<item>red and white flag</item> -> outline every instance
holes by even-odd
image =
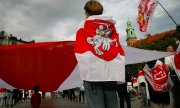
[[[146,83],[144,75],[144,72],[143,71],[139,71],[138,74],[138,82],[139,84],[144,82],[145,83]]]
[[[145,98],[150,99],[149,94],[148,85],[145,79],[144,72],[143,71],[139,71],[138,74],[138,84],[143,83],[145,84],[146,89],[146,93],[147,97]]]
[[[141,32],[147,32],[150,24],[150,22],[154,13],[156,7],[158,3],[156,0],[140,0],[138,8],[138,14],[137,23],[139,24],[139,28]]]
[[[152,68],[148,68],[150,67],[146,64],[143,69],[143,70],[145,74],[145,76],[148,82],[149,82],[151,86],[154,90],[154,91],[163,92],[168,90],[168,82],[167,84],[168,75],[164,65],[160,60],[157,60],[155,65],[152,70]]]
[[[63,41],[61,42],[45,42],[41,43],[25,44],[21,45],[3,46],[0,47],[0,85],[4,85],[2,86],[5,87],[12,89],[12,87],[16,88],[25,89],[33,89],[35,85],[39,86],[41,91],[56,91],[67,78],[73,75],[72,73],[76,68],[77,62],[74,53],[74,41]],[[78,83],[76,86],[77,87]]]
[[[6,88],[0,88],[0,99],[4,97],[5,97],[6,92]]]
[[[24,89],[33,89],[34,86],[37,85],[39,86],[41,91],[55,91],[64,90],[77,87],[81,87],[83,85],[83,81],[81,80],[79,70],[79,66],[75,57],[74,50],[75,41],[62,41],[60,42],[47,42],[28,44],[18,45],[4,46],[0,46],[0,88],[7,88],[11,90],[15,88]],[[171,53],[167,52],[150,51],[129,47],[123,45],[126,55],[126,64],[130,64],[139,63],[146,61],[150,61],[154,59],[159,59],[171,55]],[[119,64],[119,61],[123,60],[123,59],[115,57],[114,62],[113,60],[109,61],[104,60],[96,56],[94,58],[86,62],[96,61],[94,60],[98,61],[92,65],[95,69],[98,65],[100,67],[104,66],[103,70],[104,69],[111,69],[112,74],[115,75],[113,72],[119,72],[118,68],[121,68],[122,64]],[[81,48],[85,47],[85,45],[81,45],[83,46],[78,46]],[[83,57],[83,53],[84,54],[82,50],[81,49],[82,53],[81,53]],[[114,66],[114,68],[110,68],[110,66]],[[107,79],[108,77],[111,75],[107,75]],[[122,78],[124,78],[123,75],[122,73]],[[95,75],[99,75],[98,73]]]
[[[82,80],[91,81],[119,81],[124,82],[125,80],[125,60],[124,51],[120,44],[119,39],[119,34],[117,33],[114,25],[115,23],[110,16],[96,15],[98,16],[91,16],[85,21],[81,23],[78,31],[77,32],[76,37],[75,54],[78,62],[78,66],[80,71],[80,75]]]
[[[139,80],[135,77],[134,76],[132,83],[133,81],[133,87],[135,88],[139,86],[138,81]]]

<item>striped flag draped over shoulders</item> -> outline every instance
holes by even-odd
[[[137,23],[139,24],[139,28],[141,32],[147,32],[149,27],[150,22],[152,18],[154,12],[158,2],[157,0],[140,0],[138,8],[138,14]]]
[[[144,82],[146,91],[147,99],[150,99],[148,87],[148,85],[145,78],[144,73],[143,71],[139,71],[138,74],[138,80],[137,78],[139,86],[142,82],[143,84]]]
[[[110,16],[96,15],[95,16],[91,16],[87,19],[81,23],[76,35],[76,37],[75,54],[77,59],[80,72],[80,75],[82,80],[91,81],[120,81],[124,82],[125,80],[125,74],[124,70],[125,66],[124,51],[120,44],[119,39],[119,35],[116,31],[115,27],[115,23]]]

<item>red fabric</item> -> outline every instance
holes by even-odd
[[[0,88],[0,94],[2,92],[6,92],[6,88]]]
[[[100,58],[104,60],[109,61],[113,60],[117,55],[119,52],[120,54],[120,55],[124,56],[124,51],[121,46],[119,42],[119,34],[117,33],[113,23],[111,22],[110,22],[103,20],[96,19],[94,20],[87,20],[84,25],[84,28],[80,28],[77,32],[76,36],[76,40],[75,53],[81,53],[81,54],[87,51],[90,51],[95,55]],[[96,29],[99,28],[100,25],[103,25],[103,30],[107,29],[108,28],[104,25],[102,24],[107,24],[109,25],[109,29],[112,30],[112,35],[111,33],[110,39],[112,40],[116,39],[117,41],[118,47],[116,46],[116,42],[111,43],[110,49],[107,51],[103,50],[102,45],[102,43],[99,47],[99,50],[103,52],[103,54],[102,55],[98,55],[95,50],[94,47],[94,45],[92,45],[87,42],[87,38],[89,37],[93,38],[96,34]]]
[[[78,53],[83,53],[87,51],[88,51],[88,47],[87,40],[85,36],[85,32],[83,28],[81,28],[77,31],[76,36],[76,42],[74,51]]]
[[[41,94],[39,93],[34,93],[31,98],[31,104],[32,108],[39,108],[40,107],[41,99]]]
[[[174,59],[175,65],[177,70],[180,70],[180,52],[177,52],[174,57]]]
[[[64,41],[62,42],[46,42],[42,43],[26,44],[21,45],[5,46],[0,46],[0,78],[2,79],[9,84],[17,88],[24,89],[32,89],[37,85],[39,86],[41,91],[55,91],[71,73],[75,67],[77,63],[74,53],[74,42],[72,41]]]
[[[133,78],[133,83],[137,83],[137,78]]]
[[[139,71],[138,76],[139,77],[140,76],[144,76],[144,72],[143,71]]]
[[[153,79],[156,84],[160,84],[161,85],[167,82],[168,77],[168,73],[167,72],[164,65],[163,66],[157,65],[151,72]]]

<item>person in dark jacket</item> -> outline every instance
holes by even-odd
[[[124,108],[124,99],[126,99],[127,108],[131,108],[131,106],[129,94],[127,90],[127,82],[130,82],[131,77],[130,76],[128,69],[127,71],[127,67],[126,65],[125,72],[125,81],[126,79],[125,83],[121,84],[123,83],[119,84],[118,85],[117,90],[120,102],[120,108]]]
[[[39,92],[39,88],[40,87],[36,86],[34,88],[34,93],[32,94],[31,101],[31,107],[34,108],[40,108],[41,98],[41,94]]]

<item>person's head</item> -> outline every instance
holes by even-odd
[[[93,15],[101,15],[103,12],[103,6],[96,0],[91,0],[87,2],[84,7],[85,12],[86,16],[87,17]]]
[[[143,70],[143,66],[141,64],[138,68],[138,71],[142,71]]]
[[[175,52],[174,48],[172,46],[168,46],[167,48],[167,52]]]
[[[148,68],[153,68],[155,65],[157,60],[155,60],[147,62],[147,65],[150,67]]]
[[[39,92],[39,87],[37,86],[34,87],[34,92],[37,93]]]

